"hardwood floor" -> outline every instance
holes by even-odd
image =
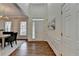
[[[55,56],[54,52],[53,51],[50,47],[47,42],[43,41],[39,41],[41,42],[38,41],[34,42],[25,42],[18,48],[9,56]]]

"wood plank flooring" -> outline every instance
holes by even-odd
[[[48,44],[47,42],[43,41],[38,41],[34,42],[25,42],[18,48],[9,56],[55,56],[55,54]]]

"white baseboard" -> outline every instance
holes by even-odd
[[[61,56],[61,53],[54,47],[52,42],[48,40],[47,41],[48,43],[56,55],[57,56]]]
[[[43,39],[34,39],[28,38],[28,41],[46,41]]]

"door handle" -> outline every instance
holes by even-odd
[[[61,31],[61,36],[63,36],[63,33]]]

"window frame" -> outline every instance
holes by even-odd
[[[27,34],[27,21],[20,21],[19,30],[19,35],[22,36],[26,36]],[[25,35],[21,35],[21,31],[20,33],[21,29],[21,22],[25,22],[26,24],[26,29],[25,27],[26,31],[25,29],[26,33]]]
[[[12,21],[5,21],[4,24],[4,31],[7,32],[11,32],[12,28]],[[10,22],[11,23],[10,27],[11,26],[9,31],[5,29],[7,28],[5,28],[6,26],[6,22]]]

